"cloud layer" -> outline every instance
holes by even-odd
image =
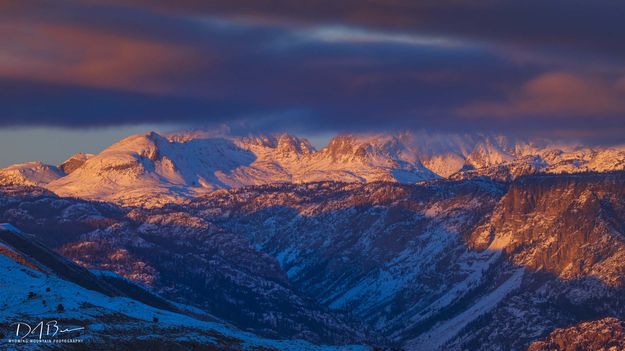
[[[625,50],[620,37],[625,31],[625,4],[601,0],[592,2],[536,1],[330,1],[233,0],[229,1],[64,1],[0,0],[0,126],[23,125],[77,127],[148,123],[244,123],[252,128],[320,132],[420,128],[454,131],[493,131],[525,135],[568,136],[600,142],[623,142],[625,113]]]

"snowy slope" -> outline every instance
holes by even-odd
[[[46,187],[62,195],[126,202],[135,199],[154,199],[158,198],[162,201],[177,201],[183,197],[224,187],[235,187],[267,182],[287,182],[292,180],[289,172],[284,169],[283,165],[308,152],[309,145],[305,142],[285,136],[250,139],[236,139],[231,137],[209,136],[200,133],[169,135],[161,135],[153,132],[143,135],[133,135],[113,145],[87,160],[83,165],[67,176],[51,183]]]
[[[475,181],[458,182],[442,182],[425,186],[411,186],[388,183],[356,184],[326,183],[266,186],[217,192],[190,202],[191,212],[250,239],[261,250],[275,257],[293,284],[331,309],[349,311],[393,342],[400,343],[413,338],[421,332],[413,330],[423,323],[427,324],[444,310],[483,284],[485,271],[498,263],[497,251],[468,252],[461,239],[495,204],[503,189],[495,183]],[[504,295],[494,293],[493,297],[485,301],[496,303],[495,297]]]
[[[211,223],[182,211],[151,213],[142,209],[122,210],[109,204],[75,199],[59,198],[50,194],[43,196],[9,195],[0,187],[0,218],[36,234],[43,241],[82,267],[89,269],[108,270],[153,289],[167,299],[199,308],[242,329],[270,338],[305,339],[314,343],[335,344],[366,343],[366,328],[345,314],[329,311],[294,289],[288,282],[275,259],[258,251],[245,239],[227,232]]]
[[[429,331],[421,335],[416,339],[408,341],[405,345],[405,350],[425,351],[432,350],[438,350],[450,339],[456,336],[468,324],[492,309],[510,293],[514,289],[519,288],[523,274],[522,268],[515,272],[512,276],[492,292],[477,301],[464,311],[456,316],[450,319],[436,325]]]
[[[47,188],[63,196],[72,196],[127,203],[157,204],[180,200],[186,197],[208,192],[218,188],[228,188],[271,183],[291,182],[298,183],[321,180],[362,181],[386,180],[411,183],[439,177],[426,168],[394,137],[357,138],[353,137],[338,137],[327,147],[318,152],[304,139],[285,134],[273,136],[235,137],[197,132],[162,135],[153,132],[143,135],[135,135],[124,139],[85,161],[83,165],[67,176],[47,184]]]
[[[400,137],[389,135],[339,135],[331,140],[327,146],[306,159],[300,167],[292,167],[294,174],[294,180],[299,183],[326,180],[351,182],[394,181],[402,183],[413,183],[424,180],[435,179],[439,177],[424,166],[418,159],[412,150],[403,143]]]
[[[81,339],[84,344],[115,345],[121,349],[148,350],[155,345],[154,340],[162,345],[196,347],[203,345],[214,345],[217,349],[239,350],[262,347],[279,350],[368,350],[367,347],[352,346],[336,347],[321,347],[299,340],[285,341],[264,339],[211,320],[196,313],[192,316],[183,310],[171,311],[150,306],[116,292],[114,287],[99,289],[90,289],[80,284],[63,279],[61,272],[54,268],[59,262],[47,260],[39,254],[30,251],[30,246],[14,247],[8,243],[13,238],[29,238],[9,224],[0,224],[0,302],[2,309],[3,322],[25,322],[33,325],[41,321],[56,320],[62,328],[79,328],[76,332],[67,335],[72,338]],[[36,349],[40,346],[50,347],[49,344],[26,344],[18,349]],[[58,260],[69,269],[81,270],[58,256]],[[61,339],[66,337],[60,334],[54,338]],[[100,279],[90,273],[84,272],[96,279]],[[107,286],[107,282],[101,282],[101,287]],[[64,344],[58,344],[60,350]]]

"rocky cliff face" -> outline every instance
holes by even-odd
[[[514,182],[488,219],[469,235],[467,242],[470,248],[484,251],[499,250],[504,254],[508,262],[518,267],[524,267],[526,273],[518,289],[500,302],[496,308],[470,324],[445,347],[452,349],[473,348],[496,350],[498,344],[521,350],[536,337],[544,335],[557,327],[563,327],[585,320],[611,316],[623,316],[625,303],[622,296],[624,267],[623,254],[625,234],[622,193],[625,185],[622,173],[597,175],[541,176],[522,178]]]
[[[89,158],[93,156],[92,154],[76,153],[69,158],[58,166],[58,169],[62,171],[65,174],[69,174],[82,166]]]
[[[609,285],[622,285],[625,271],[625,235],[625,204],[623,197],[625,190],[625,180],[622,173],[614,174],[575,176],[543,176],[522,178],[513,183],[508,192],[503,198],[488,221],[472,234],[469,240],[471,246],[478,249],[497,247],[504,250],[512,259],[515,264],[522,265],[535,270],[545,270],[553,273],[563,279],[574,279],[583,276],[592,276]]]
[[[533,342],[528,349],[528,351],[565,351],[588,350],[598,350],[615,351],[625,349],[625,322],[615,318],[605,318],[600,320],[585,322],[566,328],[559,328],[549,334],[549,336],[539,341]]]

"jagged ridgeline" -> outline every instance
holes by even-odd
[[[434,135],[423,132],[410,132],[382,135],[340,135],[332,139],[327,146],[317,150],[305,139],[286,134],[237,137],[215,132],[194,131],[168,134],[149,133],[131,136],[114,144],[95,155],[78,153],[57,167],[34,162],[14,165],[0,170],[0,183],[42,186],[60,195],[115,202],[126,205],[159,206],[167,203],[178,202],[221,188],[234,188],[253,185],[281,183],[302,183],[318,181],[362,182],[389,181],[409,184],[440,179],[467,179],[483,176],[507,182],[523,175],[543,173],[552,174],[622,170],[625,166],[625,150],[621,147],[586,147],[582,145],[547,142],[543,140],[520,140],[499,136],[477,135]]]

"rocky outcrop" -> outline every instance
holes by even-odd
[[[76,153],[69,158],[58,166],[58,169],[62,171],[66,175],[71,173],[83,165],[89,158],[93,156],[92,154],[80,153]]]
[[[570,327],[557,329],[552,332],[544,339],[534,342],[529,346],[528,351],[567,351],[590,350],[616,351],[625,349],[625,322],[616,318],[605,318],[599,320],[580,323]]]
[[[487,222],[475,231],[468,240],[471,246],[477,249],[503,249],[515,263],[537,270],[545,270],[553,273],[564,279],[574,279],[583,276],[593,276],[606,284],[621,286],[625,280],[625,240],[623,223],[625,223],[625,176],[623,173],[579,176],[575,175],[524,177],[514,182]]]

